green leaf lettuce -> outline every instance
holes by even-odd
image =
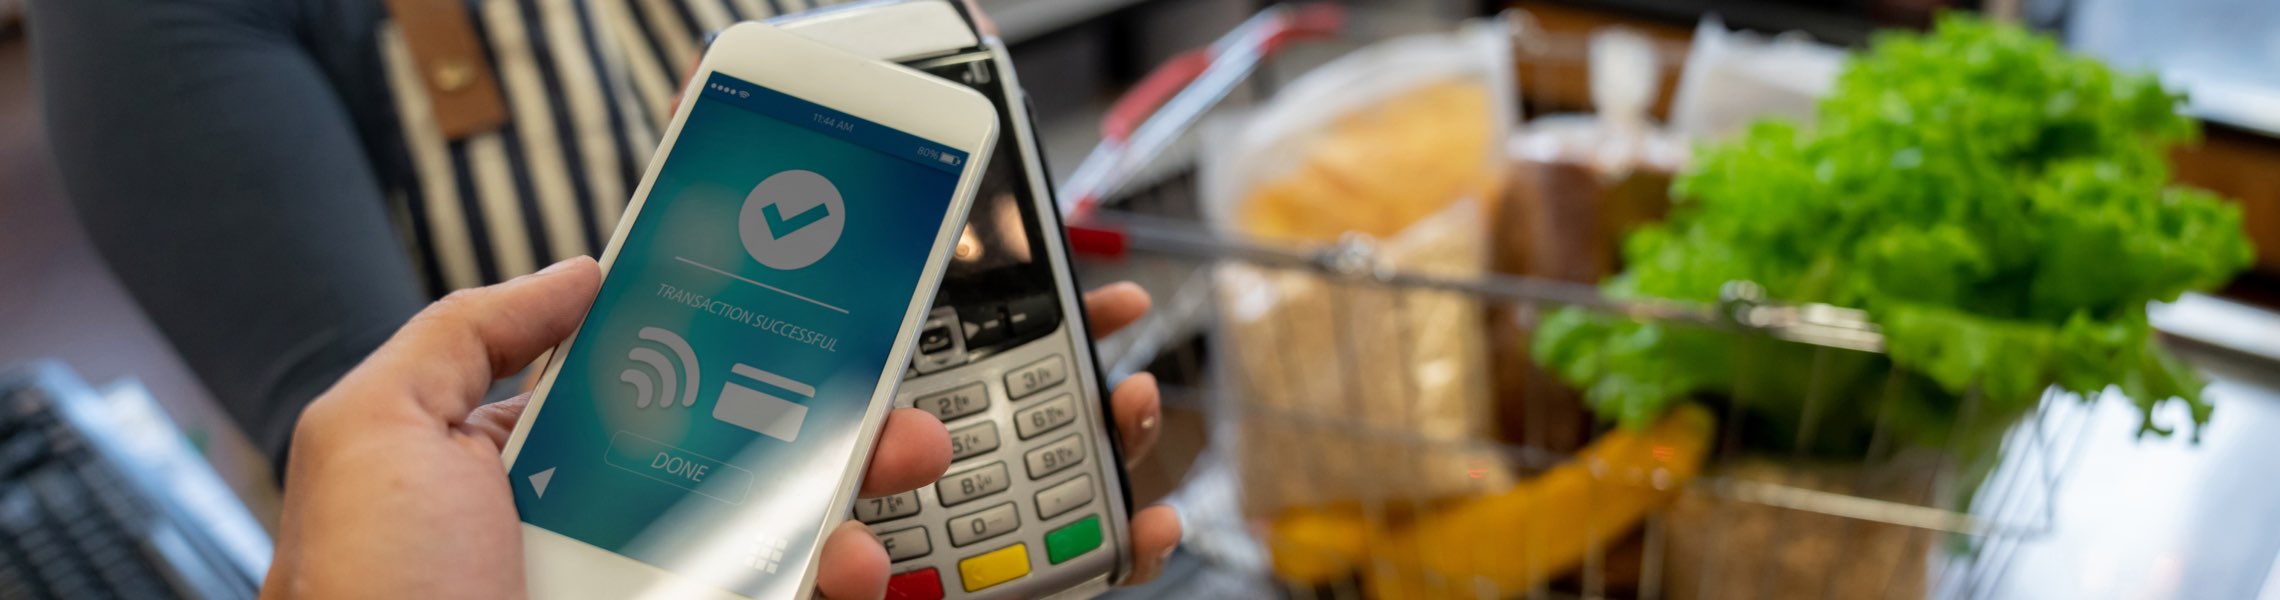
[[[2158,404],[2181,400],[2199,423],[2209,415],[2197,376],[2158,345],[2145,317],[2146,304],[2222,284],[2252,259],[2238,208],[2207,192],[2170,185],[2165,150],[2198,135],[2196,123],[2178,112],[2182,99],[2148,75],[2118,74],[2095,60],[2067,53],[2046,37],[1964,16],[1946,16],[1930,34],[1887,34],[1850,61],[1809,127],[1778,121],[1759,122],[1734,139],[1704,150],[1674,184],[1671,220],[1634,231],[1624,242],[1627,270],[1605,284],[1611,295],[1712,302],[1729,281],[1753,281],[1781,301],[1825,303],[1866,310],[1887,337],[1888,353],[1821,362],[1820,384],[1859,401],[1899,390],[1895,419],[1911,442],[1941,442],[1963,396],[1974,393],[1997,410],[2026,410],[2052,385],[2088,396],[2114,385],[2145,409],[2144,431],[2170,433],[2153,415]],[[1785,422],[1783,394],[1803,395],[1815,363],[1810,349],[1684,325],[1627,321],[1567,309],[1550,316],[1536,335],[1537,360],[1583,390],[1600,413],[1633,427],[1647,424],[1675,401],[1701,394],[1750,394],[1765,418]],[[1836,417],[1867,422],[1866,408]]]

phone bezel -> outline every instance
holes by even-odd
[[[605,280],[679,135],[702,86],[712,73],[722,73],[966,152],[970,155],[940,225],[914,295],[903,316],[900,331],[869,400],[853,452],[830,504],[841,508],[817,524],[796,593],[811,596],[823,539],[845,520],[886,414],[894,407],[894,393],[909,362],[919,328],[938,288],[956,235],[964,223],[998,132],[995,105],[977,92],[898,65],[872,60],[759,23],[741,23],[719,33],[684,86],[674,114],[600,260]],[[736,599],[746,597],[524,522],[522,526],[528,589],[533,597],[615,597],[646,596]],[[551,355],[529,404],[504,448],[501,461],[511,473],[533,420],[542,410],[568,352],[580,336],[575,331]]]

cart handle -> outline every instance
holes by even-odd
[[[1105,260],[1123,260],[1129,251],[1129,242],[1125,233],[1120,229],[1092,224],[1088,218],[1087,222],[1076,222],[1066,223],[1064,228],[1067,240],[1074,254]]]
[[[1211,46],[1191,50],[1176,56],[1153,70],[1114,103],[1104,117],[1101,133],[1103,139],[1123,142],[1157,110],[1207,70],[1216,58],[1229,50],[1216,43]],[[1346,17],[1344,7],[1328,3],[1308,3],[1291,6],[1288,12],[1271,13],[1276,17],[1263,25],[1267,28],[1259,46],[1259,56],[1274,55],[1288,42],[1335,37],[1344,26]]]
[[[1147,76],[1136,88],[1118,100],[1103,121],[1102,139],[1062,185],[1056,203],[1066,222],[1086,222],[1095,205],[1133,177],[1135,170],[1164,151],[1175,137],[1225,96],[1265,58],[1294,40],[1336,36],[1346,21],[1344,8],[1328,3],[1276,5],[1255,15],[1205,48],[1184,54]]]

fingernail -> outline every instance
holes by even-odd
[[[1156,565],[1160,568],[1165,565],[1177,549],[1177,546],[1165,548],[1159,555],[1156,560]]]

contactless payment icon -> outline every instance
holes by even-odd
[[[841,236],[845,221],[843,200],[835,185],[820,174],[805,170],[788,170],[769,176],[748,193],[740,212],[738,225],[743,246],[752,257],[765,266],[780,270],[796,270],[813,264],[831,251]]]
[[[694,351],[686,340],[671,331],[656,327],[641,327],[637,333],[637,339],[665,348],[673,353],[669,356],[647,345],[636,345],[628,350],[626,358],[640,366],[648,366],[647,371],[632,365],[620,372],[620,381],[633,386],[635,390],[633,403],[638,408],[647,408],[653,405],[662,408],[674,406],[677,398],[679,407],[694,405],[700,373]]]

